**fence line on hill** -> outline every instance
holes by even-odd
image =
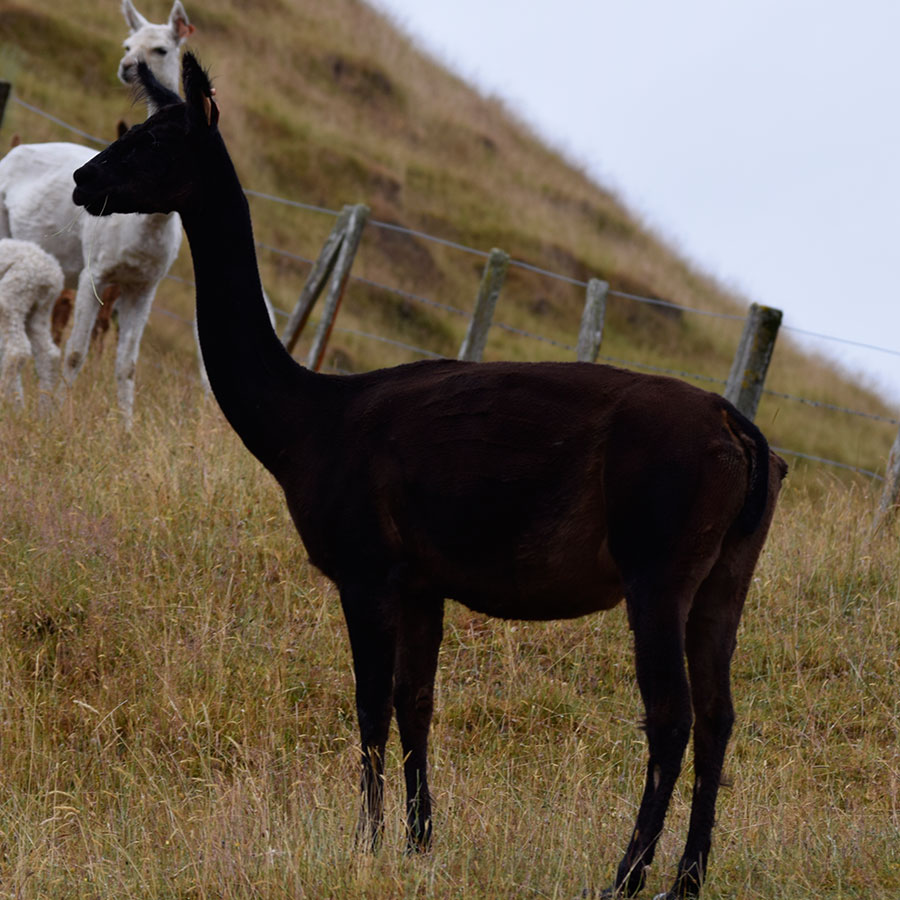
[[[867,419],[895,426],[900,426],[900,419],[868,412],[770,389],[764,388],[765,395],[811,407]],[[651,372],[723,386],[727,383],[726,379],[689,371],[664,367],[629,359],[600,354],[597,358],[612,365],[640,368]],[[351,281],[364,286],[385,291],[410,300],[467,318],[469,313],[459,308],[360,276],[351,274]],[[511,333],[547,343],[573,354],[577,348],[572,344],[567,344],[497,321],[495,326]],[[355,332],[359,336],[399,346],[423,356],[433,357],[442,355],[431,350],[369,333]],[[274,247],[262,242],[256,242],[257,247],[312,266],[314,261],[306,257]],[[169,274],[166,279],[193,287],[194,282]],[[163,313],[189,324],[189,320],[170,312],[160,309]],[[278,316],[286,319],[290,314],[276,307],[273,312]],[[354,333],[352,329],[337,329],[346,333]],[[803,456],[799,451],[784,451]],[[812,457],[818,461],[833,462],[816,457]],[[734,316],[739,320],[744,320],[744,316]],[[781,325],[788,331],[788,326]]]
[[[774,390],[765,387],[763,393],[768,396],[834,412],[838,412],[900,426],[900,419],[884,416]],[[464,317],[469,317],[470,313],[460,308],[398,288],[392,287],[359,275],[351,275],[351,281],[365,286],[392,293],[403,298]],[[726,379],[693,372],[651,365],[639,361],[600,354],[598,358],[615,365],[640,367],[646,370],[725,386]],[[508,332],[552,345],[568,352],[576,352],[576,345],[568,344],[500,322],[494,322],[495,326]],[[310,265],[315,262],[309,258],[257,241],[258,248]],[[665,305],[681,310],[686,309],[675,304],[611,290],[608,294],[638,301]],[[746,319],[744,315],[726,314],[703,310],[692,310],[701,314],[741,321]],[[433,351],[408,345],[413,350],[423,355],[431,355]],[[782,325],[783,330],[803,331],[786,325]],[[844,340],[835,336],[820,336],[839,341]],[[289,314],[277,309],[276,314],[285,316]],[[377,225],[375,221],[371,219],[370,224]],[[511,267],[516,261],[510,260]],[[885,349],[874,347],[870,349]]]
[[[705,316],[740,321],[745,320],[743,315],[685,306],[657,298],[647,297],[615,289],[609,289],[609,296]],[[488,252],[418,230],[388,222],[372,219],[369,223],[373,226],[417,237],[484,258],[489,256]],[[108,145],[108,141],[92,135],[10,93],[10,100],[23,108],[99,145]],[[784,330],[808,336],[869,350],[900,356],[900,350],[880,346],[799,328],[795,326],[783,325]],[[300,209],[338,217],[341,211],[250,189],[244,189],[248,195]],[[587,288],[587,282],[542,268],[520,260],[510,259],[509,265],[583,288]],[[312,262],[307,259],[277,248],[260,245],[272,251],[306,262]],[[527,336],[538,339],[542,337],[533,334]],[[396,288],[384,288],[399,293]],[[0,108],[0,125],[3,113]]]
[[[703,316],[735,321],[748,321],[744,315],[684,306],[659,298],[647,297],[606,287],[607,296]],[[488,260],[494,251],[488,252],[454,241],[394,223],[370,219],[367,223],[373,227],[405,234]],[[760,394],[829,411],[856,416],[897,426],[900,420],[768,389],[760,385]],[[351,252],[344,279],[380,290],[463,317],[473,316],[469,312],[439,301],[349,274],[353,254]],[[728,387],[728,381],[707,375],[602,355],[595,352],[594,358],[614,364],[638,368],[649,371]],[[387,344],[427,357],[441,357],[434,351],[365,331],[335,326],[333,315],[331,321],[320,327]],[[339,219],[343,212],[246,188],[244,193],[256,198]],[[521,260],[507,258],[505,267],[523,270],[578,287],[588,289],[591,283],[543,268]],[[23,108],[75,134],[101,146],[108,143],[11,94],[9,99]],[[785,331],[877,352],[900,356],[900,351],[884,347],[784,325]],[[799,458],[855,472],[874,479],[884,479],[879,473],[840,461],[828,459],[788,448],[774,448],[779,452]],[[579,347],[497,321],[495,327],[516,335],[550,344],[567,352],[580,353]],[[259,248],[314,266],[316,261],[260,242]],[[900,458],[900,431],[887,470],[897,469],[896,479],[900,493],[900,465],[893,461]],[[191,326],[190,320],[156,305],[156,311]],[[499,286],[493,293],[492,304],[496,305]],[[319,363],[324,352],[324,342],[319,348]],[[186,281],[175,276],[167,276],[176,281]],[[284,317],[287,313],[276,309],[277,314]],[[0,125],[4,109],[0,104]],[[487,317],[488,328],[492,323],[491,315]],[[343,293],[343,283],[338,293]]]
[[[647,297],[611,288],[607,293],[611,296],[646,304],[670,308],[677,311],[724,319],[744,321],[744,315],[684,306],[658,298]],[[484,258],[489,256],[488,252],[421,231],[392,223],[371,219],[369,225],[417,237]],[[868,350],[900,356],[900,349],[895,349],[812,331],[785,324],[783,329],[794,333]],[[9,99],[27,110],[99,145],[107,145],[109,141],[94,136],[37,107],[22,100],[11,92]],[[245,193],[251,196],[304,210],[336,217],[340,216],[340,211],[245,188]],[[588,287],[586,282],[512,258],[509,266],[523,269],[583,288]],[[309,263],[309,259],[283,250],[261,244],[265,249]],[[4,110],[0,107],[0,126]],[[398,289],[384,288],[400,293]]]
[[[608,356],[600,355],[600,359],[613,365],[625,365],[642,369],[655,373],[702,381],[724,387],[727,380],[705,375]],[[879,481],[884,480],[884,476],[869,469],[792,449],[772,445],[773,449],[782,454],[852,472]],[[831,411],[870,418],[891,424],[900,425],[900,421],[864,412],[778,392],[765,390],[766,393],[788,400],[796,401]],[[442,354],[393,339],[354,329],[336,326],[335,331],[384,343],[431,358],[441,358]],[[352,281],[386,290],[428,303],[436,302],[388,287],[359,276],[351,276]],[[188,327],[192,327],[192,321],[155,305],[154,310],[179,321]],[[193,287],[193,282],[170,274],[168,279]],[[275,314],[283,318],[289,317],[285,311],[275,308]],[[556,344],[574,352],[575,346]],[[453,312],[466,315],[465,311],[450,307]],[[333,368],[329,370],[349,374],[343,370]],[[443,308],[449,308],[444,304],[436,304]],[[284,252],[296,259],[297,255]],[[303,260],[311,264],[312,260]]]

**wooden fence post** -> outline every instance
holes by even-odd
[[[509,256],[502,250],[494,248],[491,252],[485,267],[474,310],[466,335],[459,350],[458,359],[462,360],[481,361],[487,340],[487,334],[491,324],[495,307],[508,270]]]
[[[348,220],[333,267],[333,271],[322,315],[307,358],[307,367],[318,372],[323,360],[327,343],[332,331],[335,319],[341,303],[351,267],[360,241],[363,229],[370,213],[370,208],[362,204],[350,207]]]
[[[738,408],[751,421],[755,416],[782,317],[782,310],[755,304],[751,306],[726,385],[724,396]]]
[[[4,81],[0,81],[0,127],[2,127],[3,120],[8,100],[12,87],[11,83]]]
[[[900,430],[898,430],[889,455],[885,473],[885,482],[873,525],[873,533],[878,531],[888,514],[895,510],[900,502]]]
[[[595,363],[601,346],[608,287],[608,283],[597,278],[593,278],[588,281],[586,300],[580,326],[576,349],[576,360]]]
[[[283,332],[282,341],[288,352],[292,352],[307,322],[312,309],[328,277],[332,272],[349,220],[352,206],[345,206],[340,214],[319,255],[305,283],[294,309],[291,314]]]
[[[306,281],[293,311],[283,332],[282,341],[288,352],[292,352],[308,320],[313,307],[324,287],[327,280],[331,278],[323,315],[316,333],[307,361],[307,366],[316,370],[320,367],[325,350],[343,294],[352,264],[370,208],[360,205],[344,207],[326,241]]]

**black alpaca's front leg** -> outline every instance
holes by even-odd
[[[439,598],[409,598],[401,604],[396,647],[394,702],[404,758],[404,769],[407,797],[407,847],[409,851],[422,852],[429,850],[432,834],[432,808],[427,776],[427,743],[434,705],[434,684],[442,635],[443,600]]]
[[[384,824],[384,758],[392,711],[393,670],[395,651],[395,630],[392,616],[385,615],[381,605],[375,601],[371,592],[342,586],[341,599],[349,632],[356,685],[356,702],[362,758],[360,782],[361,806],[356,836],[358,847],[374,851],[380,845]]]

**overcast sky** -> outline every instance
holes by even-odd
[[[900,294],[897,277],[900,220],[900,0],[680,0],[527,0],[454,0],[449,4],[412,0],[373,0],[424,48],[483,91],[496,94],[552,144],[610,188],[662,236],[702,268],[750,300],[784,309],[784,324],[895,350],[897,355],[851,350],[830,342],[810,339],[807,344],[870,374],[900,404]]]

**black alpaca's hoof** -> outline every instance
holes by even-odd
[[[637,865],[624,870],[622,865],[617,876],[618,883],[602,890],[596,895],[601,900],[622,900],[636,896],[642,889],[645,883],[647,866]]]
[[[367,821],[361,820],[357,827],[354,842],[354,847],[357,852],[369,854],[377,854],[381,848],[383,837],[383,827],[373,829]]]
[[[603,889],[598,892],[587,888],[584,889],[577,900],[624,900],[636,896],[641,887],[630,889],[626,883],[617,887],[611,886]]]
[[[406,845],[405,854],[408,856],[423,856],[429,854],[431,850],[431,846],[430,842],[425,843],[417,841],[408,840]]]
[[[432,844],[432,833],[430,819],[424,829],[408,829],[407,834],[406,855],[415,855],[419,856],[424,855],[430,852]]]

